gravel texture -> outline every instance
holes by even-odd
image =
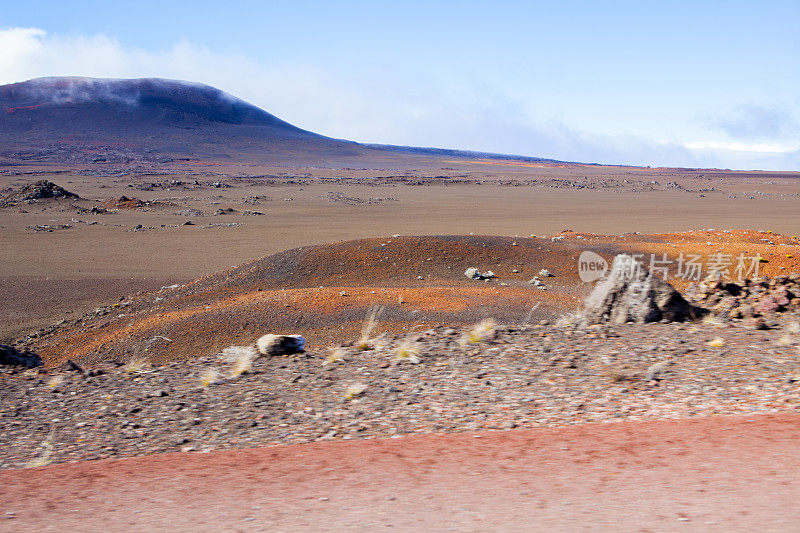
[[[84,368],[69,364],[53,369],[0,369],[0,430],[5,444],[0,450],[0,465],[9,468],[119,456],[132,456],[171,451],[188,452],[324,440],[387,437],[403,434],[546,426],[622,420],[695,417],[709,415],[800,410],[800,325],[795,311],[758,319],[706,318],[703,322],[581,327],[567,317],[554,324],[519,326],[440,327],[406,336],[384,336],[331,349],[312,347],[304,355],[255,359],[248,371],[247,356],[237,364],[220,355],[158,366],[106,363]],[[233,367],[245,372],[233,377]]]

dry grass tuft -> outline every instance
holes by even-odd
[[[200,375],[200,379],[202,387],[205,388],[217,382],[219,378],[219,373],[216,369],[210,368],[203,371]]]
[[[574,328],[580,326],[583,320],[583,316],[580,311],[576,311],[563,314],[555,321],[555,326],[559,328]]]
[[[418,364],[422,361],[421,356],[421,350],[419,345],[417,342],[407,338],[402,341],[398,346],[395,352],[397,362],[408,362],[414,364]]]
[[[330,348],[329,355],[324,359],[323,366],[332,365],[338,363],[344,363],[345,361],[346,349],[340,346],[338,347]]]
[[[534,314],[541,304],[541,302],[537,302],[528,312],[522,322],[522,325],[530,325]]]
[[[783,347],[791,346],[791,345],[795,344],[795,339],[789,335],[783,335],[777,339],[776,342],[777,345]]]
[[[725,346],[726,343],[724,338],[720,337],[716,337],[707,343],[708,346],[716,348],[720,348],[724,346]]]
[[[148,365],[149,365],[149,361],[145,358],[140,356],[135,356],[130,359],[124,366],[124,371],[129,374],[137,374],[143,372]]]
[[[652,364],[647,370],[645,374],[645,381],[659,380],[662,379],[666,372],[669,365],[669,361],[663,361],[656,363]]]
[[[26,467],[31,468],[46,466],[52,463],[53,444],[52,444],[55,435],[54,431],[51,431],[46,438],[40,445],[41,451],[40,455],[26,463]]]
[[[356,348],[362,351],[370,350],[374,348],[374,339],[372,338],[372,334],[378,324],[380,317],[386,308],[379,306],[373,306],[367,312],[361,332],[361,336],[356,343]]]
[[[488,339],[493,334],[497,327],[497,323],[492,319],[485,319],[466,332],[459,341],[462,346],[466,346],[480,343]]]
[[[726,327],[726,324],[720,319],[712,314],[705,314],[701,320],[702,324],[711,326],[717,328],[721,328]]]
[[[230,346],[222,351],[222,356],[228,361],[232,363],[230,374],[231,377],[237,377],[250,371],[253,363],[258,356],[257,350],[251,346]]]
[[[346,390],[344,396],[344,400],[350,401],[355,399],[363,394],[367,389],[368,385],[361,383],[357,383],[349,386]]]
[[[59,388],[58,387],[64,382],[64,377],[61,375],[56,375],[47,380],[46,384],[49,388],[54,390]]]

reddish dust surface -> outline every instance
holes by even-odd
[[[318,443],[202,454],[168,454],[121,460],[106,460],[0,472],[5,520],[0,519],[0,531],[80,530],[85,531],[371,531],[387,529],[402,531],[795,531],[800,515],[797,498],[800,493],[800,414],[783,414],[586,425],[556,428],[465,434],[410,436],[397,439]]]

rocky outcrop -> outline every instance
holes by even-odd
[[[708,279],[698,284],[691,285],[687,290],[687,296],[692,303],[707,308],[716,315],[731,318],[747,318],[800,309],[800,275],[794,273],[789,275],[780,275],[772,278],[766,277],[743,281],[739,283],[716,279]]]
[[[654,322],[662,320],[681,321],[693,318],[702,313],[685,300],[681,294],[667,282],[654,276],[639,262],[629,255],[617,255],[614,260],[610,270],[605,277],[598,281],[594,289],[586,299],[583,314],[584,320],[588,323],[610,322],[620,324],[628,322],[641,323]]]
[[[15,348],[16,347],[5,345],[0,345],[0,365],[13,366],[20,366],[28,368],[38,367],[43,365],[42,359],[34,353],[26,350],[20,351]]]
[[[18,190],[2,198],[1,204],[6,205],[15,205],[20,202],[25,202],[30,203],[37,200],[45,199],[80,198],[77,194],[73,193],[54,183],[47,180],[39,180],[35,182],[27,184]]]

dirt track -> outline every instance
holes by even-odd
[[[2,514],[14,518],[0,519],[1,531],[81,530],[86,531],[255,531],[384,530],[407,531],[754,531],[794,531],[800,517],[797,499],[800,494],[800,415],[787,414],[610,424],[592,424],[574,427],[465,434],[417,436],[375,441],[331,442],[204,454],[167,454],[123,460],[80,463],[0,473],[4,493]]]

